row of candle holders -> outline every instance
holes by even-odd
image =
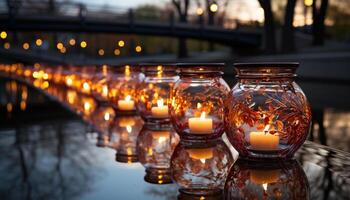
[[[47,67],[37,66],[29,67],[18,64],[0,66],[0,71],[24,78],[35,86],[46,90],[52,95],[71,105],[81,105],[74,110],[99,129],[99,146],[105,146],[106,141],[117,150],[116,160],[122,162],[131,162],[139,160],[146,168],[145,180],[157,180],[157,177],[162,177],[162,184],[171,175],[178,184],[182,193],[203,195],[220,193],[230,168],[233,163],[233,158],[226,144],[222,142],[221,135],[225,132],[230,142],[237,151],[241,159],[267,161],[273,159],[290,159],[306,138],[311,120],[311,112],[305,96],[298,85],[294,82],[295,72],[298,65],[294,63],[235,64],[237,82],[231,91],[222,77],[224,65],[215,63],[207,64],[156,64],[152,63],[135,66],[126,65],[111,67],[104,65],[100,67],[80,66],[66,68],[62,67]],[[259,171],[259,167],[247,173],[251,183],[263,186],[263,195],[274,195],[279,198],[284,196],[277,187],[269,194],[266,185],[277,182],[277,173],[274,169],[282,166],[271,163],[272,169]],[[233,198],[237,195],[250,195],[246,191],[234,190],[229,194]],[[116,130],[109,131],[109,125],[116,115]],[[61,98],[59,92],[66,87],[67,93]],[[239,184],[233,179],[225,185]],[[233,176],[241,176],[241,168]],[[146,122],[141,131],[142,123],[141,117]],[[254,168],[255,164],[247,164],[251,167]],[[53,84],[59,87],[48,87]],[[135,115],[137,111],[141,118]],[[177,146],[180,135],[181,141]],[[129,119],[121,117],[127,115]],[[284,163],[293,163],[292,160]],[[243,169],[248,168],[243,164]]]

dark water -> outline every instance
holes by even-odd
[[[8,79],[0,79],[1,108],[0,137],[0,199],[178,199],[200,199],[201,197],[187,196],[178,192],[178,186],[174,184],[152,184],[144,181],[145,169],[139,162],[116,162],[116,150],[105,138],[109,129],[86,116],[80,117],[74,113],[72,107],[64,106],[54,99],[31,87]],[[291,179],[285,184],[281,186],[282,193],[293,194],[299,192],[293,185],[295,180],[305,179],[300,188],[312,199],[348,199],[350,195],[350,154],[333,148],[349,151],[350,112],[340,104],[347,102],[344,96],[325,95],[324,93],[349,95],[338,87],[323,83],[315,85],[308,83],[300,83],[314,107],[314,118],[317,123],[323,123],[323,128],[319,124],[314,126],[313,139],[318,142],[325,136],[326,144],[332,147],[326,147],[310,142],[305,143],[296,156],[298,163],[294,168],[301,167],[305,177],[291,174],[295,179]],[[56,93],[58,99],[66,97],[67,91],[50,89],[50,93]],[[287,177],[282,168],[279,172],[280,177]],[[215,197],[205,197],[204,199],[219,199]],[[229,192],[225,190],[225,196],[229,197]],[[319,133],[324,128],[324,136]],[[234,158],[238,156],[234,153]]]

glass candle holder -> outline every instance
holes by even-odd
[[[137,145],[137,138],[143,126],[143,121],[140,116],[134,115],[128,116],[117,116],[114,121],[111,128],[110,135],[110,147],[116,150],[116,161],[121,162],[130,163],[134,162],[138,162]]]
[[[177,147],[176,147],[171,159],[171,172],[173,180],[180,186],[179,192],[194,195],[212,195],[221,193],[229,170],[233,163],[233,158],[229,149],[221,139],[220,139],[203,142],[190,142],[185,140],[181,140]]]
[[[222,77],[223,73],[224,64],[214,64],[178,64],[180,72],[180,79],[177,81],[171,94],[171,108],[170,110],[171,120],[175,129],[182,139],[191,140],[199,140],[212,139],[220,137],[224,130],[224,102],[223,100],[229,92],[229,87]]]
[[[92,94],[95,99],[100,103],[98,104],[107,104],[108,102],[109,89],[108,80],[109,82],[108,66],[106,65],[102,65],[92,79],[92,84],[91,82],[92,88]]]
[[[144,121],[148,123],[169,123],[170,117],[168,109],[168,105],[170,104],[170,92],[173,88],[174,84],[178,79],[176,68],[175,64],[141,64],[142,70],[145,74],[145,78],[140,86],[138,90],[139,94],[137,106],[139,112]]]
[[[103,106],[98,106],[91,115],[88,121],[89,123],[93,125],[94,129],[98,132],[105,134],[103,135],[108,135],[111,124],[113,121],[115,116],[115,112],[114,110],[111,106],[105,105],[101,105]]]
[[[138,91],[137,89],[142,81],[141,76],[140,68],[137,66],[123,65],[125,66],[113,66],[113,73],[110,80],[109,87],[109,98],[112,104],[117,111],[121,113],[134,113],[136,110],[136,104],[138,95]]]
[[[148,124],[146,123],[138,136],[137,141],[137,150],[140,163],[146,168],[146,173],[145,180],[149,182],[154,183],[162,184],[171,182],[170,173],[170,159],[173,152],[175,148],[179,141],[179,137],[176,133],[171,124],[166,124],[159,125],[153,124]]]
[[[226,133],[231,143],[239,153],[241,157],[248,159],[284,159],[291,158],[296,151],[303,143],[306,139],[310,128],[311,118],[311,112],[308,101],[301,89],[295,82],[297,63],[259,63],[257,64],[235,64],[235,69],[237,73],[238,82],[233,88],[226,102],[225,117]]]
[[[297,161],[293,160],[277,163],[279,162],[255,162],[239,159],[231,169],[225,184],[224,195],[226,200],[241,199],[288,199],[292,200],[309,199],[309,187],[308,180],[303,170]]]

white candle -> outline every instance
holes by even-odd
[[[134,110],[134,102],[135,101],[131,100],[131,96],[129,95],[127,95],[124,100],[118,100],[118,108],[119,110],[128,111]]]
[[[267,151],[272,150],[278,150],[279,142],[279,137],[277,134],[271,135],[273,134],[268,133],[269,125],[267,125],[264,130],[265,131],[257,132],[250,132],[250,134],[249,136],[251,148],[254,150],[263,150]]]
[[[153,116],[157,118],[167,118],[169,116],[168,113],[168,107],[166,104],[164,107],[164,104],[163,99],[159,99],[161,100],[157,100],[157,107],[152,107],[151,110]]]
[[[189,128],[191,133],[198,134],[211,134],[212,132],[212,127],[213,123],[211,118],[205,118],[206,113],[204,112],[202,112],[200,117],[189,118]]]

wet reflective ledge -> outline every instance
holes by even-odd
[[[235,162],[237,156],[227,144],[226,139],[210,141],[203,143],[191,143],[179,142],[179,137],[174,131],[171,125],[165,124],[160,126],[145,124],[139,116],[131,114],[124,116],[120,115],[109,105],[95,100],[92,96],[54,85],[42,86],[45,91],[38,90],[30,85],[8,79],[0,79],[1,111],[0,146],[1,155],[0,160],[0,199],[347,199],[350,195],[350,161],[348,153],[311,142],[306,142],[296,155],[295,160],[281,163],[258,164],[240,160]],[[327,120],[331,120],[327,114]]]

